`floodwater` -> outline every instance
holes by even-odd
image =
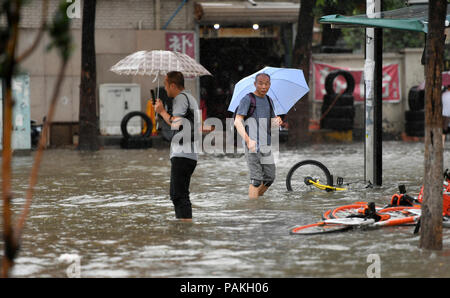
[[[406,185],[409,194],[416,196],[422,183],[424,143],[383,142],[383,186],[366,189],[363,183],[356,183],[347,191],[329,193],[319,190],[303,193],[287,192],[285,182],[287,172],[296,162],[307,159],[315,159],[325,164],[333,175],[344,177],[344,182],[364,180],[364,143],[314,145],[293,151],[281,149],[277,163],[277,180],[264,197],[250,201],[247,196],[248,185],[246,161],[239,156],[201,155],[191,183],[191,200],[193,204],[194,223],[181,223],[175,220],[173,208],[168,195],[170,164],[167,150],[156,149],[138,150],[105,149],[95,153],[83,153],[73,150],[46,150],[22,246],[11,276],[18,277],[67,277],[67,271],[74,272],[76,263],[80,277],[366,277],[374,255],[378,257],[380,277],[450,277],[450,229],[444,229],[444,249],[436,253],[418,248],[419,236],[413,234],[414,226],[380,228],[376,230],[354,230],[340,233],[308,236],[290,235],[289,230],[292,226],[312,223],[319,220],[325,209],[358,201],[374,201],[378,205],[385,205],[401,184]],[[14,208],[17,215],[23,203],[33,156],[14,156]],[[65,253],[76,257],[71,262],[62,262],[60,258]],[[445,155],[446,166],[450,168],[449,143]]]

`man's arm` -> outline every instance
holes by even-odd
[[[162,102],[160,99],[157,99],[155,105],[155,111],[162,117],[164,121],[174,129],[178,129],[181,124],[180,118],[176,116],[172,116],[166,111]]]
[[[236,115],[236,117],[234,122],[234,126],[235,126],[237,131],[239,134],[244,140],[249,150],[253,152],[256,152],[256,141],[255,141],[251,139],[250,138],[246,132],[244,125],[244,116],[242,115]]]

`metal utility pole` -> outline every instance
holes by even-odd
[[[364,70],[365,90],[365,181],[377,185],[382,185],[382,62],[383,58],[382,51],[382,28],[366,28],[366,50]],[[376,18],[375,12],[381,12],[381,0],[366,0],[366,13],[369,18]]]

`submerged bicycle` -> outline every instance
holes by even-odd
[[[333,180],[333,176],[325,165],[318,161],[314,160],[303,160],[294,165],[289,171],[286,178],[286,186],[288,191],[305,191],[311,189],[312,187],[329,192],[334,191],[338,191],[347,190],[347,188],[343,187],[343,177],[338,177],[336,181],[337,186],[334,186]]]
[[[315,223],[301,226],[296,226],[290,230],[290,234],[295,235],[310,235],[328,233],[332,232],[345,231],[356,228],[376,228],[389,226],[410,225],[416,225],[421,215],[421,208],[416,206],[393,206],[382,208],[377,208],[374,202],[367,203],[362,202],[344,206],[328,210],[323,214],[323,220]]]
[[[356,228],[376,228],[390,226],[415,225],[414,233],[417,233],[420,227],[421,206],[423,199],[423,186],[417,198],[407,195],[404,185],[399,185],[399,194],[394,194],[391,199],[390,203],[383,207],[377,207],[374,202],[356,202],[352,204],[337,207],[328,210],[323,213],[321,221],[315,223],[293,227],[289,230],[291,235],[311,235],[350,230]],[[443,212],[442,217],[443,223],[443,227],[450,228],[450,175],[446,169],[444,174],[443,191]]]

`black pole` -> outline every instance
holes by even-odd
[[[375,28],[374,33],[375,59],[374,94],[374,149],[373,151],[375,164],[373,169],[374,171],[374,179],[373,184],[378,186],[382,185],[382,136],[383,132],[382,127],[382,77],[383,51],[383,36],[381,28]]]
[[[367,151],[367,123],[367,119],[368,113],[367,104],[365,101],[364,106],[364,136],[365,134],[364,141],[364,180],[367,184],[369,181],[368,177],[370,176],[367,170],[368,169],[367,164],[367,160],[368,156]],[[364,59],[367,59],[367,46],[368,45],[364,46]],[[367,28],[365,28],[364,31],[365,43],[367,43]],[[365,89],[365,96],[364,100],[367,101],[367,92]],[[372,182],[371,180],[369,186]]]

